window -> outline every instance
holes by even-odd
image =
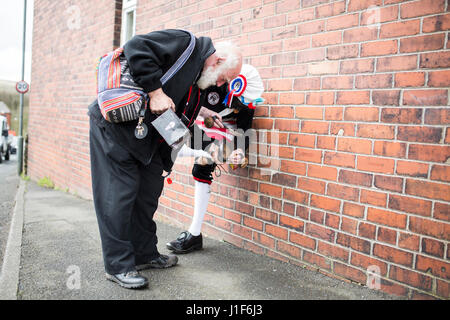
[[[137,0],[123,0],[122,15],[122,23],[121,42],[121,46],[122,46],[135,35],[136,17],[136,12]]]

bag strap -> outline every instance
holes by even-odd
[[[163,76],[160,80],[162,84],[163,85],[164,85],[181,69],[192,54],[193,51],[195,47],[195,37],[191,32],[187,31],[190,35],[191,39],[189,44],[187,48],[175,63]]]

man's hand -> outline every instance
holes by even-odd
[[[203,106],[200,110],[199,115],[205,119],[208,118],[210,118],[214,119],[214,127],[219,128],[224,128],[224,126],[222,122],[222,117],[217,113],[204,107]]]
[[[245,154],[242,149],[238,148],[232,152],[228,158],[228,162],[235,165],[241,165],[245,160]]]
[[[161,88],[158,89],[149,93],[150,101],[150,111],[154,114],[160,115],[166,111],[170,108],[174,111],[175,111],[175,106],[171,98],[166,95]]]

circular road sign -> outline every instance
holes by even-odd
[[[27,82],[23,81],[19,81],[16,85],[16,89],[18,93],[24,94],[28,92],[29,90],[29,84]]]

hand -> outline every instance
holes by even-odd
[[[205,119],[209,117],[210,118],[214,119],[214,127],[219,128],[224,128],[224,126],[222,122],[222,116],[217,113],[204,107],[202,107],[199,113],[199,116],[203,117]]]
[[[245,160],[245,154],[242,149],[238,148],[232,152],[228,158],[228,162],[235,165],[241,165]]]
[[[149,93],[150,101],[150,111],[154,114],[160,115],[161,114],[168,110],[169,108],[175,111],[175,106],[171,98],[166,95],[161,88],[158,89]]]
[[[214,143],[211,143],[207,151],[208,152],[209,152],[213,161],[218,164],[222,164],[222,161],[219,159],[220,149],[218,145]]]

